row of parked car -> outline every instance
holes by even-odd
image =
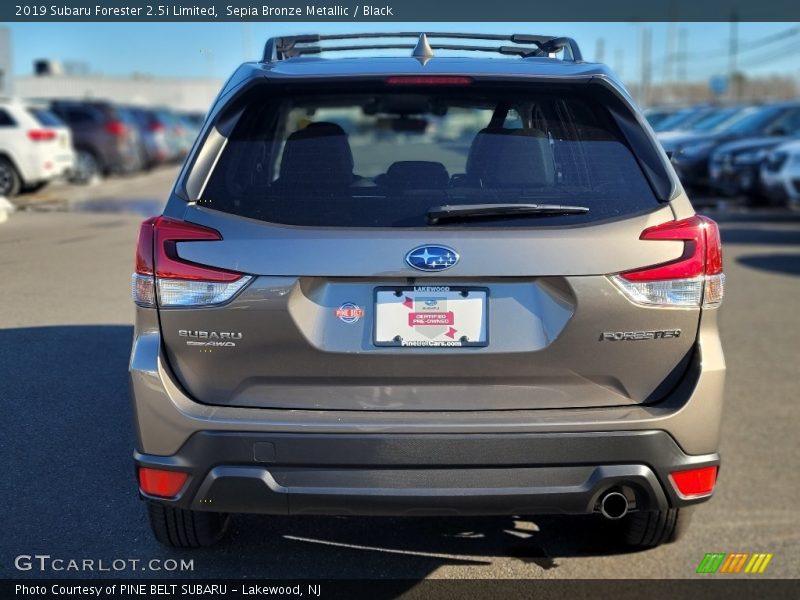
[[[170,109],[120,105],[104,101],[61,99],[39,100],[0,99],[0,197],[12,197],[20,193],[38,190],[54,179],[64,177],[75,183],[87,183],[105,175],[138,172],[163,164],[180,162],[188,152],[205,117],[201,114],[176,112]]]
[[[744,196],[753,204],[790,204],[800,202],[800,101],[748,105],[697,105],[685,107],[656,107],[645,111],[645,115],[671,159],[685,187],[692,190],[728,196]]]
[[[11,197],[23,192],[36,191],[55,178],[64,177],[75,183],[87,183],[101,176],[146,170],[161,164],[180,162],[188,152],[205,117],[198,113],[181,113],[169,109],[120,105],[105,101],[61,99],[21,101],[0,99],[0,197]],[[650,108],[644,113],[672,161],[685,187],[691,190],[731,196],[745,196],[753,204],[800,203],[800,101],[749,105],[702,105]]]

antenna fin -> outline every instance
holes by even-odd
[[[421,33],[417,43],[412,52],[411,56],[419,60],[424,66],[431,58],[435,57],[433,51],[428,41],[427,35],[425,33]]]

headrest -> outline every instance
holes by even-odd
[[[532,187],[552,184],[555,176],[555,169],[551,150],[547,136],[541,130],[529,129],[486,128],[478,132],[471,146],[466,167],[467,178],[476,180],[486,187]]]
[[[311,187],[320,187],[342,185],[349,185],[353,180],[353,156],[345,131],[337,124],[329,122],[315,122],[291,134],[286,141],[281,161],[279,179],[280,183]]]

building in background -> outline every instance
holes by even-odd
[[[39,99],[43,98],[102,99],[127,104],[154,106],[166,106],[178,110],[190,112],[206,112],[223,84],[221,80],[209,78],[167,78],[136,74],[128,76],[111,76],[90,74],[87,68],[75,68],[71,65],[47,60],[39,60],[34,64],[36,75],[15,78],[14,92],[18,97]]]
[[[683,105],[697,103],[721,103],[760,102],[794,99],[800,97],[800,83],[796,64],[785,60],[772,74],[759,74],[752,68],[769,62],[769,55],[753,55],[748,51],[776,52],[783,60],[792,55],[800,60],[800,28],[795,23],[780,32],[760,38],[757,44],[729,44],[727,49],[712,50],[709,55],[688,52],[688,29],[673,23],[668,26],[666,54],[655,60],[651,25],[639,24],[639,72],[623,76],[624,64],[629,64],[637,52],[635,44],[615,47],[612,65],[619,73],[633,97],[643,106]],[[100,99],[129,104],[166,107],[189,112],[206,112],[222,84],[222,80],[210,77],[185,78],[152,76],[145,73],[111,76],[94,73],[87,62],[45,58],[33,61],[33,75],[15,76],[12,70],[12,29],[0,26],[0,96],[17,96],[25,98],[43,98]],[[605,38],[596,38],[594,60],[602,60],[608,54]],[[710,76],[708,57],[717,63],[716,75]],[[733,22],[731,36],[739,30]],[[724,91],[714,84],[724,82]]]
[[[4,27],[0,27],[0,97],[6,97],[11,96],[13,92],[12,87],[12,68],[11,45],[11,35],[10,30]]]
[[[13,76],[11,48],[12,44],[11,31],[5,27],[0,27],[0,97],[13,95],[21,98],[42,99],[56,98],[109,100],[120,103],[148,106],[163,106],[186,112],[206,112],[222,86],[222,80],[214,78],[167,78],[135,73],[127,76],[109,76],[91,73],[90,65],[84,62],[43,59],[34,61],[33,68],[34,75]]]

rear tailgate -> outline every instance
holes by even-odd
[[[693,347],[700,309],[661,309],[638,306],[625,298],[606,275],[679,258],[684,243],[639,241],[639,231],[673,218],[669,207],[630,220],[569,230],[503,231],[503,244],[486,243],[497,234],[491,230],[437,232],[436,242],[457,250],[460,262],[444,273],[420,273],[403,261],[409,250],[431,241],[431,235],[408,231],[383,231],[378,239],[372,230],[320,231],[276,226],[193,207],[185,214],[189,221],[212,226],[222,234],[223,241],[177,243],[182,260],[259,275],[231,304],[222,307],[166,309],[159,311],[166,356],[177,378],[194,398],[204,403],[298,409],[485,410],[621,405],[653,401],[682,372],[679,368]],[[486,290],[486,345],[454,347],[401,347],[376,345],[376,291],[384,286],[404,291],[422,290],[425,297],[436,296],[441,288]],[[638,333],[627,338],[609,334]]]
[[[244,94],[219,115],[183,182],[197,200],[183,207],[173,202],[171,216],[215,230],[175,239],[167,253],[186,264],[201,265],[253,277],[242,291],[224,305],[159,308],[166,361],[185,390],[198,401],[210,404],[296,409],[438,411],[591,407],[637,404],[656,401],[675,385],[694,346],[700,306],[649,308],[633,302],[609,276],[679,259],[693,245],[680,237],[640,239],[646,229],[675,220],[667,200],[674,181],[661,149],[645,132],[622,97],[597,84],[477,82],[463,77],[425,78],[425,83],[401,78],[402,85],[370,82],[261,85]],[[585,206],[587,213],[434,223],[425,219],[430,208],[445,204],[473,205],[524,202]]]

